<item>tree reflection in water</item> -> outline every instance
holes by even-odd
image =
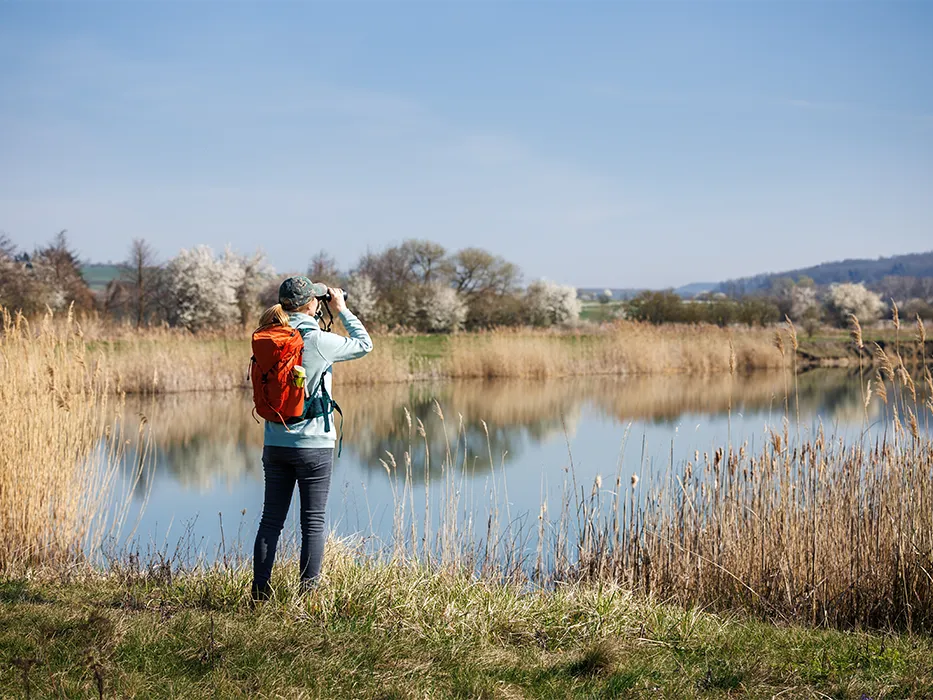
[[[478,474],[490,468],[489,452],[496,464],[509,464],[528,445],[547,441],[566,432],[573,437],[585,407],[594,407],[599,415],[622,424],[632,420],[672,423],[685,413],[724,414],[731,401],[733,413],[769,411],[777,424],[784,414],[785,386],[793,391],[794,379],[777,372],[734,377],[693,377],[689,375],[593,378],[541,381],[452,382],[341,388],[337,397],[346,413],[344,457],[368,469],[381,470],[389,452],[401,466],[406,452],[411,455],[413,480],[425,479],[425,440],[432,470],[439,468],[449,446],[458,467],[465,465]],[[248,394],[230,392],[213,394],[180,394],[128,401],[127,421],[131,424],[144,415],[149,422],[157,450],[156,479],[169,478],[188,488],[211,489],[219,482],[230,482],[261,473],[262,427],[251,416],[251,400]],[[858,422],[863,414],[858,376],[842,370],[815,370],[798,376],[801,418],[817,415],[844,423]],[[435,407],[435,401],[445,415],[443,423]],[[424,427],[424,437],[417,430],[418,420]],[[410,411],[411,428],[404,410]]]

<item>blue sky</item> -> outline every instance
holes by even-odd
[[[480,245],[520,265],[527,280],[543,277],[583,286],[660,287],[784,269],[845,257],[876,256],[933,249],[933,2],[763,2],[602,2],[572,1],[303,2],[0,0],[0,230],[28,249],[66,227],[75,246],[90,260],[122,259],[132,237],[147,237],[165,259],[195,243],[265,250],[278,270],[303,269],[312,253],[323,248],[350,267],[363,252],[411,237],[433,239],[452,249]]]

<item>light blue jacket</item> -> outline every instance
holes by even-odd
[[[326,392],[332,397],[332,363],[360,358],[373,350],[372,340],[363,325],[353,313],[346,309],[338,315],[350,337],[346,337],[323,331],[312,316],[301,313],[289,313],[289,324],[301,333],[304,343],[302,362],[306,372],[306,382],[312,398],[320,395],[320,383],[323,375]],[[333,415],[328,419],[330,431],[325,431],[325,420],[323,416],[289,425],[265,421],[264,445],[304,448],[334,448],[337,432]]]

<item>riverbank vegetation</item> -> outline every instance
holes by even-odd
[[[118,416],[122,415],[121,399],[111,389],[104,359],[92,357],[71,316],[57,322],[50,318],[34,327],[16,323],[0,308],[0,426],[0,538],[5,544],[0,550],[0,572],[36,563],[69,562],[97,543],[119,522],[123,497],[114,490],[116,478],[126,466],[127,445],[135,446],[140,460],[145,458],[147,443],[143,429],[127,435]]]
[[[682,296],[673,290],[607,291],[596,293],[544,280],[524,281],[519,266],[478,247],[451,251],[432,241],[410,239],[378,251],[367,251],[351,267],[342,269],[325,250],[311,256],[304,274],[350,291],[350,306],[370,328],[396,332],[444,334],[506,328],[585,327],[625,320],[656,324],[703,324],[724,327],[772,327],[790,319],[810,338],[827,328],[845,328],[850,315],[857,315],[866,327],[897,306],[903,318],[933,320],[933,279],[905,275],[866,278],[868,286],[850,274],[820,285],[806,275],[771,277],[749,284],[728,283],[694,296]],[[262,309],[276,302],[280,280],[301,270],[276,273],[261,251],[246,255],[227,248],[220,256],[204,245],[183,250],[170,260],[160,261],[154,249],[144,240],[133,240],[123,264],[84,267],[62,231],[47,245],[23,252],[8,238],[0,234],[0,306],[21,311],[31,319],[50,309],[61,313],[71,306],[82,319],[90,316],[139,328],[167,326],[201,332],[233,327],[250,328]],[[914,274],[925,274],[923,267],[909,266]]]
[[[669,698],[723,693],[828,692],[840,697],[919,697],[930,692],[929,635],[933,627],[933,439],[933,378],[921,355],[912,371],[905,360],[913,345],[899,330],[891,354],[879,352],[860,382],[865,432],[840,437],[798,425],[799,376],[784,373],[783,408],[764,445],[728,444],[690,460],[624,473],[612,465],[591,484],[578,484],[571,454],[559,503],[543,501],[537,520],[508,512],[508,483],[490,449],[490,504],[460,502],[461,482],[475,457],[460,424],[436,412],[446,438],[435,448],[420,417],[406,413],[405,446],[381,463],[397,503],[393,541],[354,550],[332,550],[326,581],[316,593],[299,601],[288,577],[276,579],[276,602],[250,610],[242,563],[186,572],[167,552],[143,562],[131,551],[120,554],[107,572],[96,570],[102,538],[116,531],[117,483],[131,483],[145,466],[146,420],[138,432],[124,428],[122,407],[114,403],[109,362],[145,337],[103,352],[99,340],[69,319],[30,326],[6,317],[1,337],[3,446],[0,450],[0,522],[6,547],[2,551],[4,687],[64,694],[197,695],[210,688],[233,696],[297,692],[300,683],[313,698],[347,694],[351,683],[402,698],[419,686],[452,697],[614,695],[658,688]],[[725,331],[718,336],[729,382],[737,380],[745,355]],[[791,364],[797,329],[789,325],[770,355]],[[412,472],[432,448],[439,467],[431,489]],[[556,336],[553,346],[591,353],[580,338]],[[897,630],[896,636],[814,630]],[[860,353],[868,350],[857,322],[852,339]],[[416,497],[430,517],[416,516]],[[311,676],[322,666],[335,672]]]
[[[374,351],[363,360],[337,365],[334,370],[343,386],[445,379],[544,378],[683,373],[709,375],[728,373],[733,350],[739,371],[778,370],[789,362],[775,349],[773,333],[763,330],[728,330],[712,326],[662,327],[624,322],[595,331],[500,330],[474,334],[436,335],[376,335]],[[82,346],[88,362],[94,363],[94,381],[119,393],[158,393],[229,390],[247,387],[246,369],[250,353],[248,332],[238,330],[193,334],[182,329],[158,328],[144,330],[87,320],[71,327],[79,335],[71,342]],[[26,330],[32,325],[22,317],[10,318],[8,325]],[[56,324],[54,316],[38,323]]]

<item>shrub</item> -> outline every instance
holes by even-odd
[[[879,318],[884,311],[885,306],[879,295],[865,288],[864,284],[858,283],[841,283],[831,285],[829,289],[828,304],[829,310],[837,324],[844,326],[851,315],[855,315],[863,323],[873,322]]]
[[[526,322],[537,326],[566,325],[574,322],[579,318],[581,304],[577,296],[576,289],[572,286],[562,285],[543,280],[531,283],[527,288],[525,296],[525,304]]]
[[[230,325],[240,319],[238,292],[243,282],[243,268],[231,254],[217,259],[210,247],[204,245],[182,251],[170,261],[166,269],[165,281],[169,322],[193,330]]]
[[[352,273],[347,280],[346,289],[350,296],[349,304],[356,315],[364,321],[371,323],[379,320],[376,313],[379,297],[373,281],[367,275],[360,273]]]
[[[431,282],[416,286],[408,299],[410,307],[409,315],[410,321],[420,332],[450,332],[458,330],[463,326],[467,311],[465,302],[451,287],[439,282]]]

